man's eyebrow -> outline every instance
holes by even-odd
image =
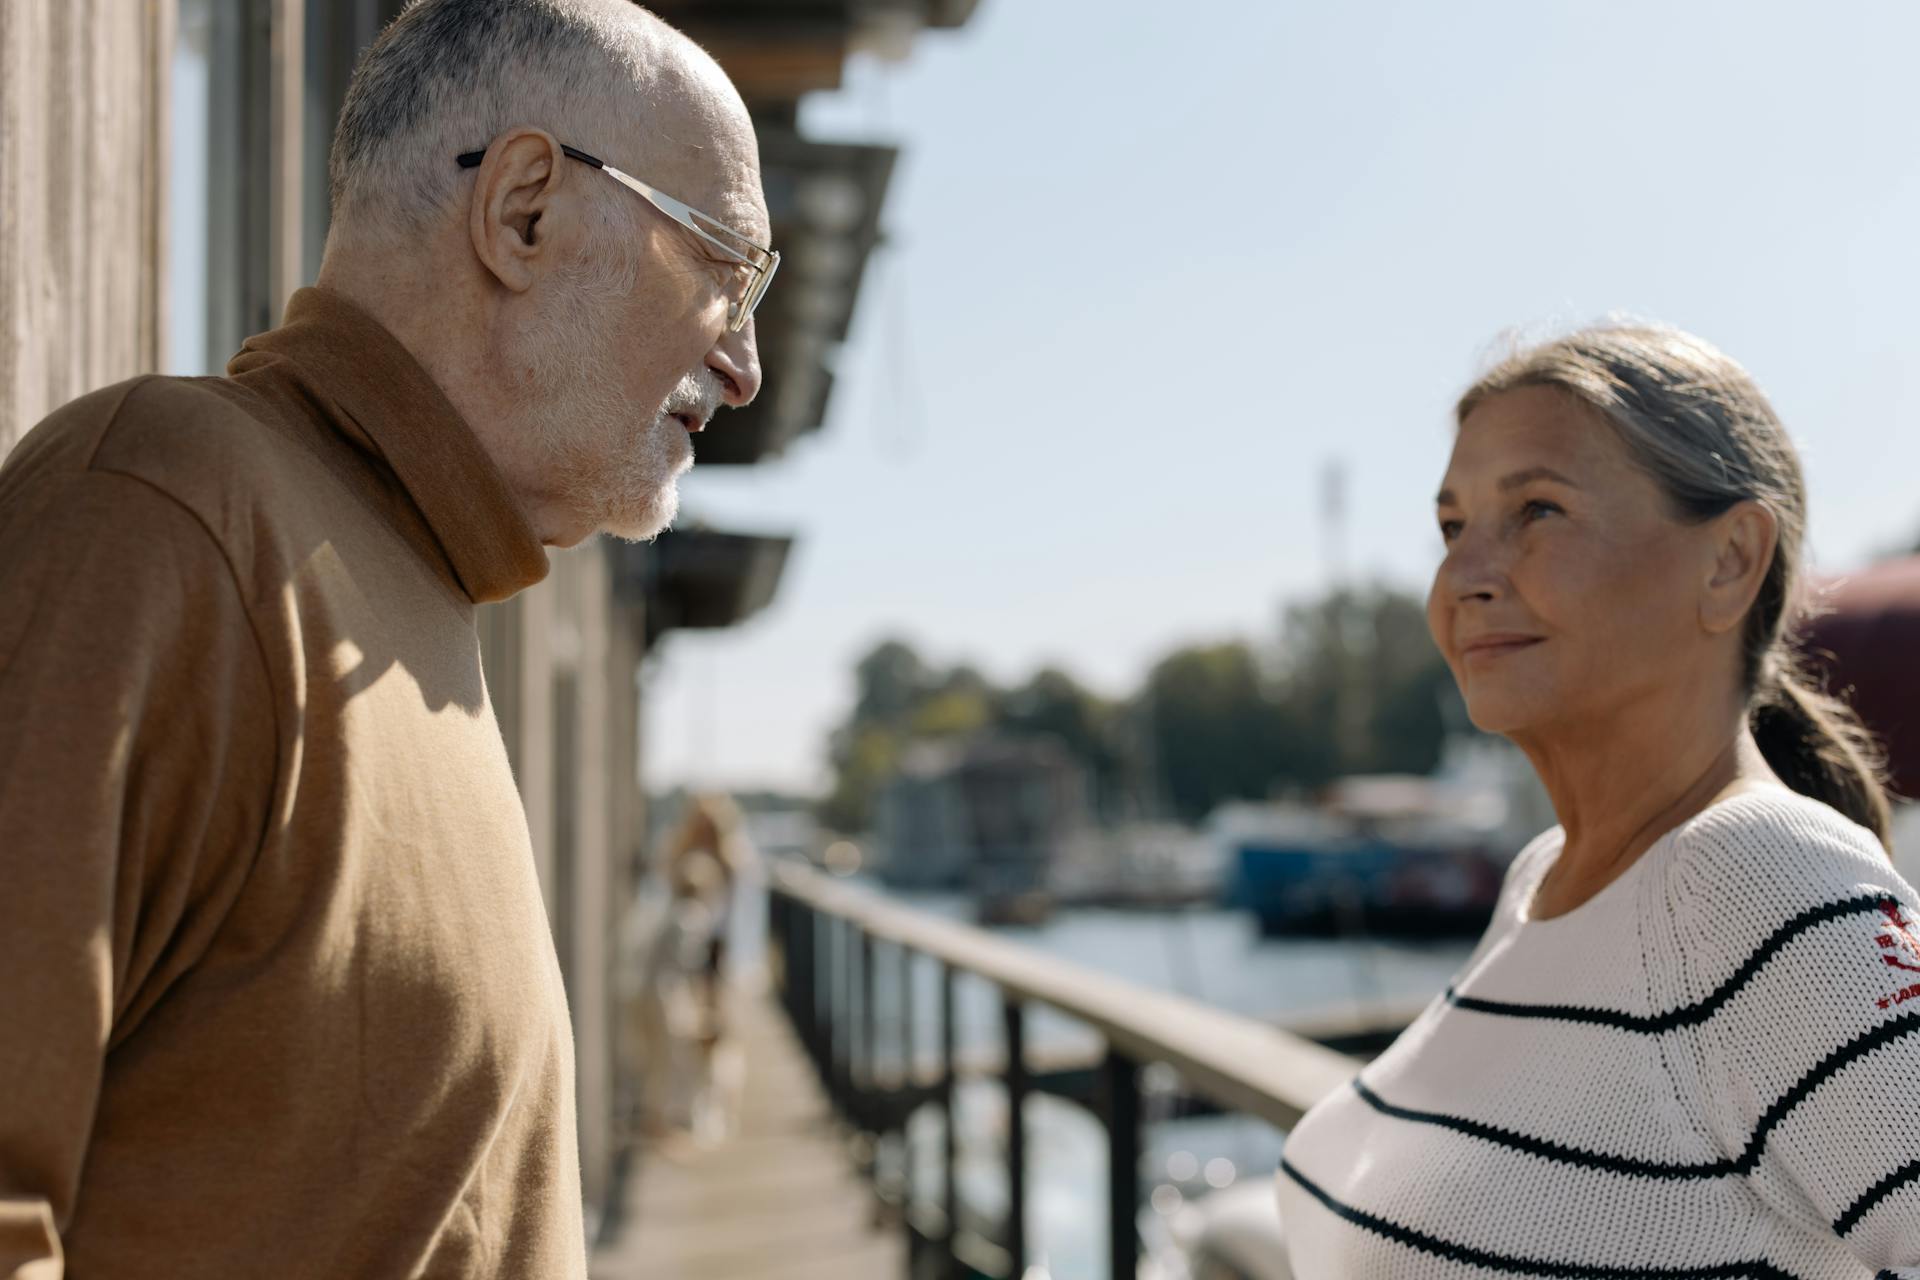
[[[1565,475],[1548,466],[1535,466],[1511,473],[1498,481],[1496,487],[1503,493],[1537,480],[1547,480],[1578,489],[1578,485]],[[1444,487],[1436,496],[1435,503],[1439,506],[1455,505],[1458,501],[1454,491]]]

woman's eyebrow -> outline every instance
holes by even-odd
[[[1565,475],[1548,466],[1535,466],[1511,473],[1497,482],[1497,488],[1502,491],[1507,491],[1536,480],[1548,480],[1576,489],[1580,487]]]
[[[1496,488],[1504,492],[1517,488],[1536,480],[1549,480],[1576,489],[1580,487],[1568,477],[1552,468],[1543,465],[1523,469],[1509,474],[1497,482]],[[1458,499],[1451,488],[1443,488],[1436,496],[1435,503],[1439,506],[1455,505]]]

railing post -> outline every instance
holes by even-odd
[[[858,1002],[860,981],[859,960],[861,929],[852,919],[841,917],[842,983],[840,996],[842,1032],[845,1044],[842,1066],[841,1111],[850,1119],[855,1106],[859,1060],[861,1052]]]
[[[788,923],[794,967],[788,976],[793,988],[789,993],[790,1006],[799,1038],[805,1050],[818,1068],[817,1041],[814,1018],[817,995],[814,976],[814,924],[812,909],[797,898],[787,900]]]
[[[911,1136],[913,1113],[912,1101],[917,1095],[918,1080],[915,1068],[915,1035],[914,1016],[915,1004],[913,986],[915,953],[906,945],[896,943],[898,966],[896,1010],[899,1021],[899,1077],[903,1110],[899,1135],[901,1167],[901,1195],[902,1209],[910,1230],[914,1201],[915,1174]]]
[[[939,961],[941,996],[940,1000],[942,1073],[940,1090],[945,1122],[943,1152],[944,1174],[942,1192],[947,1231],[946,1247],[952,1273],[958,1275],[958,1263],[955,1253],[960,1227],[960,1203],[957,1179],[958,1151],[958,1129],[956,1112],[957,1024],[956,995],[957,974],[951,964]]]
[[[1008,1198],[1005,1246],[1011,1258],[1011,1276],[1016,1280],[1023,1276],[1027,1266],[1026,1199],[1026,1175],[1024,1107],[1029,1085],[1024,1056],[1024,1012],[1020,1001],[1003,991],[1003,1015],[1006,1059],[1005,1084],[1007,1099],[1007,1164]]]
[[[810,905],[808,911],[810,950],[809,968],[811,1015],[809,1019],[810,1046],[816,1070],[824,1085],[831,1089],[832,1067],[831,1008],[830,996],[833,958],[829,916]]]
[[[1139,1163],[1141,1155],[1141,1128],[1140,1069],[1135,1062],[1110,1046],[1102,1066],[1102,1089],[1109,1141],[1110,1280],[1136,1280],[1139,1262],[1138,1220],[1139,1208]]]
[[[835,1087],[837,988],[837,950],[838,920],[823,910],[815,909],[817,958],[816,989],[817,1025],[820,1071],[831,1098]]]
[[[777,889],[769,888],[766,899],[769,940],[769,951],[779,956],[779,999],[788,1016],[789,1023],[797,1030],[798,1024],[794,999],[794,973],[796,948],[792,930],[792,903],[781,895]]]
[[[865,933],[859,926],[849,924],[850,967],[847,1000],[849,1020],[849,1112],[856,1105],[860,1090],[864,1088],[865,1066],[870,1048],[865,1036],[865,1003],[863,996],[866,972]]]
[[[861,934],[861,1037],[863,1071],[860,1086],[866,1099],[870,1101],[879,1081],[878,992],[876,955],[877,945],[873,936],[863,930]],[[863,1116],[863,1128],[867,1122]]]
[[[833,916],[832,921],[834,968],[830,997],[833,1053],[832,1097],[836,1110],[844,1111],[848,1096],[852,1030],[850,1010],[852,983],[852,924],[845,917]]]

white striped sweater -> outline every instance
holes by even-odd
[[[1491,927],[1450,988],[1353,1084],[1315,1107],[1288,1138],[1278,1184],[1290,1258],[1298,1280],[1452,1280],[1496,1276],[1753,1280],[1920,1280],[1920,903],[1870,834],[1823,804],[1772,787],[1728,798],[1670,833],[1591,900],[1559,918],[1528,920],[1525,906],[1563,845],[1556,828],[1516,858]]]

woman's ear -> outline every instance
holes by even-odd
[[[1712,559],[1700,596],[1700,623],[1710,634],[1722,634],[1742,626],[1773,563],[1778,537],[1777,521],[1772,512],[1757,500],[1741,501],[1706,525]]]

